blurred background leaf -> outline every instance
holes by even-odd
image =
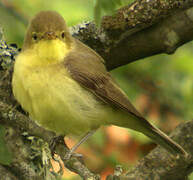
[[[79,22],[87,20],[92,20],[93,18],[93,12],[94,4],[92,0],[77,0],[73,1],[65,0],[58,0],[56,1],[48,0],[2,0],[0,2],[0,14],[1,16],[0,21],[0,25],[1,25],[6,29],[5,34],[9,43],[15,42],[17,42],[21,47],[24,36],[25,31],[27,26],[27,22],[38,12],[42,10],[53,10],[59,12],[65,19],[68,25],[71,26],[76,24]]]
[[[102,18],[102,16],[109,15],[113,15],[115,13],[116,9],[117,9],[125,5],[129,4],[135,0],[95,0],[94,13],[94,19],[97,25],[98,26],[99,26]]]
[[[12,154],[9,150],[6,145],[6,143],[4,139],[5,134],[5,130],[3,126],[0,125],[0,164],[7,165],[9,165],[11,163],[12,159]]]
[[[148,58],[136,62],[117,69],[111,72],[113,76],[118,82],[122,88],[127,94],[130,100],[143,115],[167,133],[171,132],[179,123],[193,118],[193,50],[193,43],[190,42],[177,50],[174,55],[159,55]],[[102,15],[112,14],[117,7],[132,1],[120,0],[116,1],[110,0],[99,0],[94,2],[93,0],[76,0],[72,1],[66,0],[59,0],[55,1],[51,0],[0,0],[0,24],[4,29],[6,39],[8,43],[16,43],[21,47],[26,28],[26,22],[38,12],[41,10],[54,10],[60,13],[65,19],[70,27],[71,26],[86,20],[94,20],[94,16],[99,23]],[[112,173],[116,164],[122,164],[125,168],[129,166],[131,167],[143,156],[156,146],[150,140],[139,133],[129,130],[113,126],[109,127],[101,127],[93,137],[86,143],[79,148],[78,152],[83,154],[87,165],[94,173],[101,173],[103,179],[108,174]],[[64,178],[77,180],[78,176],[65,169]],[[72,146],[78,139],[76,138],[67,140],[67,145]],[[57,166],[56,162],[53,166]]]
[[[189,180],[193,180],[193,173],[191,173],[189,177]]]

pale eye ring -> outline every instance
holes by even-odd
[[[32,33],[32,37],[34,41],[35,39],[35,42],[38,38],[38,37],[36,33]]]
[[[65,32],[64,31],[61,33],[61,36],[64,40],[65,36]]]

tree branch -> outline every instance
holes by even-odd
[[[156,148],[154,150],[141,160],[140,160],[134,168],[128,172],[127,172],[125,176],[121,176],[121,180],[155,179],[174,180],[179,180],[186,179],[188,176],[193,170],[193,150],[192,146],[193,142],[193,120],[188,122],[187,122],[180,125],[173,131],[170,137],[180,144],[190,155],[190,157],[186,159],[179,157],[175,157],[159,146]]]
[[[81,24],[76,26],[71,29],[73,35],[78,38],[97,51],[105,60],[107,69],[111,70],[118,67],[135,61],[143,58],[162,53],[166,53],[169,54],[174,53],[177,48],[193,39],[193,14],[192,1],[190,1],[189,8],[185,10],[182,10],[188,6],[184,5],[182,9],[174,9],[167,7],[164,12],[167,14],[167,18],[156,16],[150,15],[148,19],[143,19],[144,23],[138,24],[134,26],[130,25],[124,26],[120,33],[114,33],[114,29],[110,29],[106,27],[105,21],[108,19],[104,18],[103,21],[103,25],[101,29],[97,30],[94,24],[90,23]],[[132,4],[130,8],[122,9],[122,14],[132,14],[133,10],[133,5]],[[132,16],[128,16],[127,18],[130,23],[134,21]],[[159,5],[155,7],[159,9]],[[155,2],[153,1],[145,1],[148,2]],[[151,16],[153,19],[149,19]],[[136,22],[139,19],[135,19]]]
[[[33,167],[30,166],[32,159],[28,159],[31,156],[30,151],[30,144],[23,143],[24,139],[23,133],[26,132],[31,136],[39,137],[49,144],[56,135],[52,132],[48,131],[43,128],[38,126],[35,122],[31,120],[26,116],[19,112],[11,106],[4,103],[0,101],[0,124],[6,125],[7,129],[6,136],[6,141],[9,148],[14,154],[13,162],[10,165],[13,172],[18,175],[19,179],[29,180],[34,179],[44,179],[44,176],[35,172],[34,171]],[[61,158],[65,164],[67,168],[74,172],[78,173],[83,179],[87,179],[91,177],[95,179],[92,180],[97,180],[99,179],[98,175],[95,175],[89,171],[87,167],[80,161],[76,158],[72,157],[71,159],[67,161],[64,159],[65,155],[68,150],[63,143],[58,143],[56,147],[55,151]],[[15,144],[18,144],[16,149]],[[0,98],[1,100],[1,95]]]
[[[155,179],[155,177],[163,177],[163,179],[174,179],[179,180],[188,175],[192,171],[193,165],[193,157],[192,159],[193,151],[192,147],[193,141],[193,119],[192,121],[182,124],[177,128],[173,132],[171,137],[182,146],[184,147],[187,152],[191,155],[188,159],[184,159],[184,157],[175,157],[162,148],[158,147],[147,156],[138,163],[136,167],[133,168],[133,170],[127,173],[126,176],[121,176],[121,178],[130,180],[133,176],[138,179]],[[31,168],[30,166],[24,166],[23,162],[24,158],[28,157],[30,155],[23,154],[29,151],[24,151],[25,146],[19,146],[18,149],[15,149],[15,144],[21,144],[21,139],[17,140],[18,134],[22,135],[21,134],[25,131],[32,135],[39,136],[45,141],[49,143],[54,136],[54,134],[38,126],[32,121],[25,116],[15,110],[7,105],[0,103],[0,124],[8,124],[14,128],[21,131],[21,132],[17,134],[11,133],[12,136],[7,139],[8,144],[10,148],[17,154],[14,164],[17,164],[17,168],[12,164],[13,171],[19,170],[20,174],[20,177],[24,176],[26,180],[27,179],[36,177],[36,174],[29,173]],[[73,157],[68,161],[64,160],[66,167],[80,175],[85,179],[92,177],[97,180],[99,177],[90,172],[79,160]],[[56,153],[59,154],[61,158],[65,157],[66,150],[63,144],[58,144],[56,149]],[[25,174],[22,176],[21,175],[25,172]],[[176,173],[180,171],[182,173]],[[25,167],[24,169],[21,167]],[[26,174],[26,170],[28,170]],[[30,124],[27,126],[25,125]]]

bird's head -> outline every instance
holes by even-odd
[[[42,11],[36,15],[31,21],[28,27],[24,43],[23,48],[24,49],[28,48],[33,45],[38,43],[41,41],[61,40],[62,41],[68,46],[70,46],[72,42],[72,38],[69,32],[65,22],[62,16],[56,12],[52,11]]]

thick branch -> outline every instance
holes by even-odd
[[[133,180],[138,179],[155,179],[174,180],[178,180],[187,179],[184,177],[186,177],[192,172],[193,168],[193,158],[192,156],[186,159],[173,157],[172,155],[166,152],[163,148],[159,147],[155,149],[144,158],[138,162],[138,163],[132,170],[127,173],[126,177],[122,177],[121,179]],[[171,137],[183,147],[186,149],[189,154],[193,155],[193,150],[192,146],[193,142],[193,120],[178,126],[173,132],[172,131]]]
[[[193,14],[192,1],[189,1],[189,9],[183,10],[183,9],[188,7],[186,2],[184,6],[178,6],[184,8],[180,9],[172,8],[167,7],[164,11],[168,18],[161,18],[158,16],[144,16],[145,19],[139,25],[134,23],[134,26],[130,25],[125,26],[120,32],[120,34],[114,33],[114,29],[110,29],[106,27],[106,25],[99,30],[96,29],[95,25],[91,23],[87,23],[76,26],[72,31],[75,37],[79,38],[79,39],[87,44],[94,49],[105,59],[107,68],[109,71],[115,68],[132,62],[137,60],[157,54],[163,53],[172,54],[179,47],[183,44],[188,42],[193,39]],[[133,10],[132,8],[122,8],[122,14],[131,14],[127,18],[129,22],[137,21],[139,19],[132,19],[135,17],[132,16]],[[103,23],[104,25],[106,21],[111,21],[104,18]],[[125,21],[125,19],[119,19],[119,24],[121,21]],[[143,9],[145,12],[149,10],[147,9],[145,10],[146,5]],[[145,1],[148,3],[155,2],[153,1]],[[158,10],[160,6],[156,6]]]
[[[108,69],[116,68],[116,67],[127,64],[140,59],[143,58],[162,53],[166,53],[169,54],[174,53],[177,48],[193,39],[193,8],[192,8],[185,11],[179,12],[171,16],[148,28],[126,37],[115,45],[115,46],[110,49],[109,54],[105,54],[105,59],[107,60],[107,64]]]
[[[29,149],[30,149],[29,144],[25,144],[25,145],[22,143],[23,139],[23,135],[22,137],[23,132],[27,132],[29,135],[33,135],[34,136],[39,137],[49,144],[51,140],[55,137],[55,134],[40,127],[32,121],[26,116],[14,109],[10,106],[6,104],[1,102],[0,105],[0,124],[8,125],[6,126],[10,128],[8,128],[7,131],[6,141],[9,148],[14,154],[13,162],[11,164],[11,170],[15,173],[21,178],[25,180],[32,179],[43,179],[42,174],[38,175],[31,166],[30,160],[29,158],[30,154]],[[63,159],[65,156],[66,151],[68,151],[62,142],[61,144],[57,144],[56,149],[56,153],[61,156],[66,165],[69,169],[77,173],[82,177],[86,179],[90,177],[94,177],[96,180],[99,179],[97,175],[95,175],[88,170],[78,159],[74,158],[71,159],[67,161]],[[16,149],[15,144],[17,144],[17,148]]]
[[[119,9],[115,14],[114,16],[107,16],[103,17],[102,25],[105,30],[109,32],[108,34],[115,34],[116,31],[116,33],[115,37],[119,37],[121,33],[125,33],[125,31],[136,32],[136,30],[133,31],[132,29],[137,27],[138,30],[140,30],[157,23],[158,21],[159,23],[161,19],[165,19],[169,16],[172,15],[176,12],[189,8],[193,5],[193,1],[191,0],[147,0],[136,0],[136,1],[129,5]]]

